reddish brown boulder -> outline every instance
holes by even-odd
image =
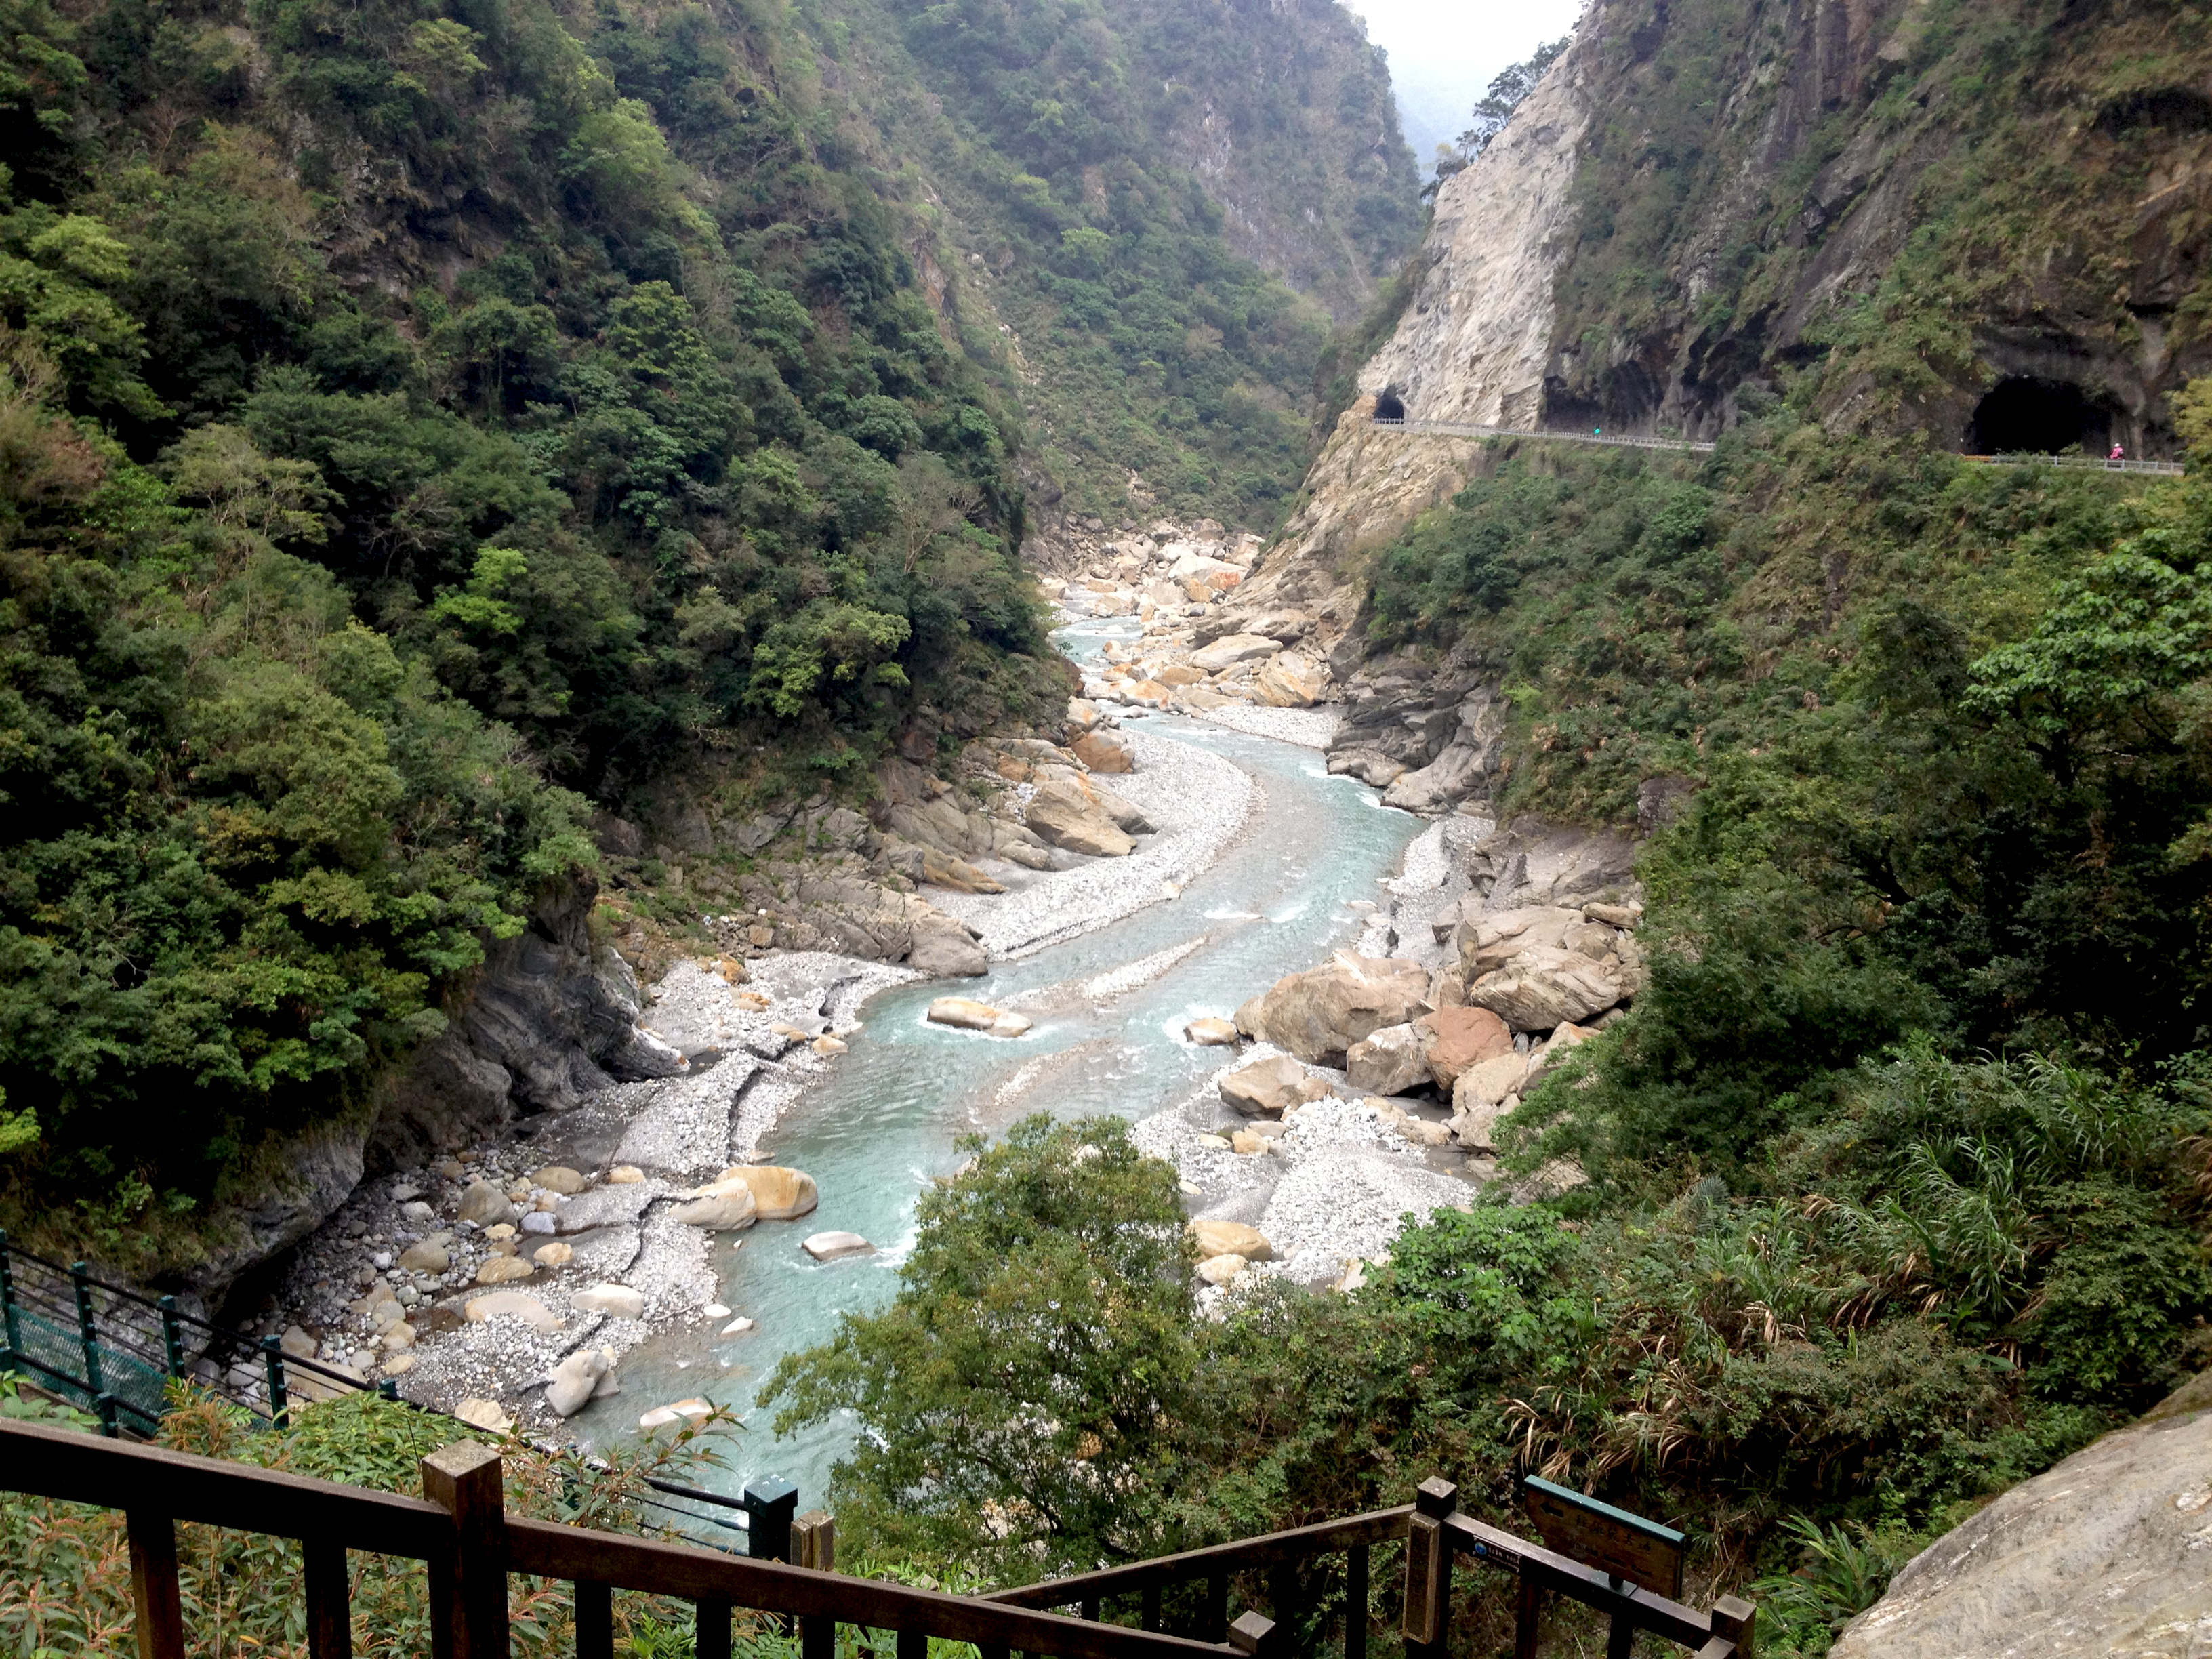
[[[1438,1087],[1449,1094],[1459,1076],[1470,1067],[1513,1050],[1512,1033],[1503,1018],[1490,1009],[1477,1007],[1444,1007],[1421,1017],[1413,1024],[1421,1043],[1422,1056]]]

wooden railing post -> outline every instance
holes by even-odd
[[[791,1524],[791,1546],[794,1565],[825,1572],[836,1571],[836,1544],[834,1519],[826,1510],[814,1510],[795,1516]]]
[[[456,1541],[452,1558],[431,1562],[434,1659],[506,1659],[508,1653],[502,1469],[499,1455],[477,1442],[463,1442],[445,1447],[420,1460],[424,1496],[452,1516]]]
[[[1456,1508],[1456,1488],[1455,1484],[1434,1477],[1422,1483],[1416,1493],[1417,1512],[1409,1518],[1404,1604],[1401,1627],[1407,1650],[1418,1659],[1443,1659],[1449,1615],[1451,1575],[1451,1538],[1443,1522]]]
[[[136,1510],[125,1511],[131,1573],[138,1659],[183,1659],[185,1653],[173,1521],[168,1515]]]
[[[1725,1638],[1734,1642],[1736,1659],[1754,1659],[1756,1607],[1747,1601],[1734,1595],[1723,1595],[1716,1601],[1711,1611],[1711,1627],[1715,1636]]]
[[[1243,1655],[1250,1656],[1252,1659],[1282,1659],[1286,1627],[1254,1611],[1247,1611],[1227,1628],[1228,1644]]]
[[[307,1639],[310,1659],[352,1659],[349,1582],[344,1544],[325,1537],[306,1537],[301,1540],[302,1574],[307,1618]]]
[[[1227,1574],[1224,1571],[1218,1571],[1208,1574],[1200,1639],[1218,1644],[1226,1640]]]
[[[1365,1659],[1368,1632],[1370,1589],[1370,1547],[1358,1544],[1346,1552],[1346,1592],[1344,1659]]]
[[[576,1624],[576,1659],[614,1659],[611,1589],[607,1583],[580,1579],[574,1585],[574,1607]]]

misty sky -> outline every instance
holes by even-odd
[[[1468,126],[1470,112],[1492,78],[1508,65],[1527,58],[1536,47],[1570,32],[1583,0],[1345,0],[1348,7],[1366,17],[1370,39],[1386,49],[1405,134],[1425,179],[1430,173],[1435,144],[1449,140]]]

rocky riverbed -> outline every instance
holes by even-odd
[[[1336,707],[1256,701],[1253,676],[1217,677],[1218,692],[1156,701],[1100,672],[1099,635],[1145,625],[1144,617],[1099,617],[1079,599],[1062,612],[1093,674],[1060,732],[971,743],[950,781],[893,761],[873,819],[825,812],[795,857],[769,848],[742,890],[765,902],[705,920],[715,949],[666,962],[647,994],[637,1037],[681,1060],[674,1074],[597,1089],[568,1109],[525,1117],[496,1139],[366,1182],[300,1253],[264,1316],[289,1350],[396,1382],[408,1396],[485,1424],[556,1433],[571,1413],[589,1412],[593,1433],[704,1409],[716,1376],[740,1376],[755,1313],[727,1288],[736,1251],[836,1255],[899,1241],[814,1238],[812,1179],[772,1165],[783,1114],[803,1099],[817,1115],[841,1097],[848,1049],[870,1042],[860,1010],[884,990],[930,977],[1001,975],[1000,969],[1169,906],[1121,951],[1083,949],[1064,978],[1030,976],[965,1027],[975,1042],[1044,1045],[973,1073],[968,1116],[985,1127],[1092,1095],[1091,1068],[1152,1063],[1109,1036],[1118,1021],[1158,1019],[1164,987],[1208,983],[1208,961],[1250,989],[1271,914],[1299,915],[1324,842],[1290,853],[1243,908],[1214,904],[1178,922],[1187,889],[1298,802],[1302,792],[1364,788],[1309,761],[1268,775],[1170,716],[1326,753],[1339,732]],[[1626,842],[1492,823],[1467,810],[1431,823],[1367,897],[1339,890],[1333,933],[1347,951],[1237,1006],[1192,1006],[1173,1023],[1178,1049],[1219,1058],[1137,1128],[1139,1141],[1176,1164],[1202,1241],[1201,1297],[1208,1307],[1267,1276],[1344,1286],[1385,1254],[1405,1215],[1462,1203],[1497,1171],[1489,1130],[1532,1077],[1633,994],[1638,975]],[[645,1393],[613,1403],[645,1348]],[[805,1197],[757,1210],[763,1180]],[[859,953],[791,946],[860,937]]]

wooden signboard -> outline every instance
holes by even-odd
[[[1523,1504],[1547,1547],[1560,1554],[1676,1601],[1681,1594],[1685,1534],[1551,1482],[1528,1476],[1523,1483]]]

